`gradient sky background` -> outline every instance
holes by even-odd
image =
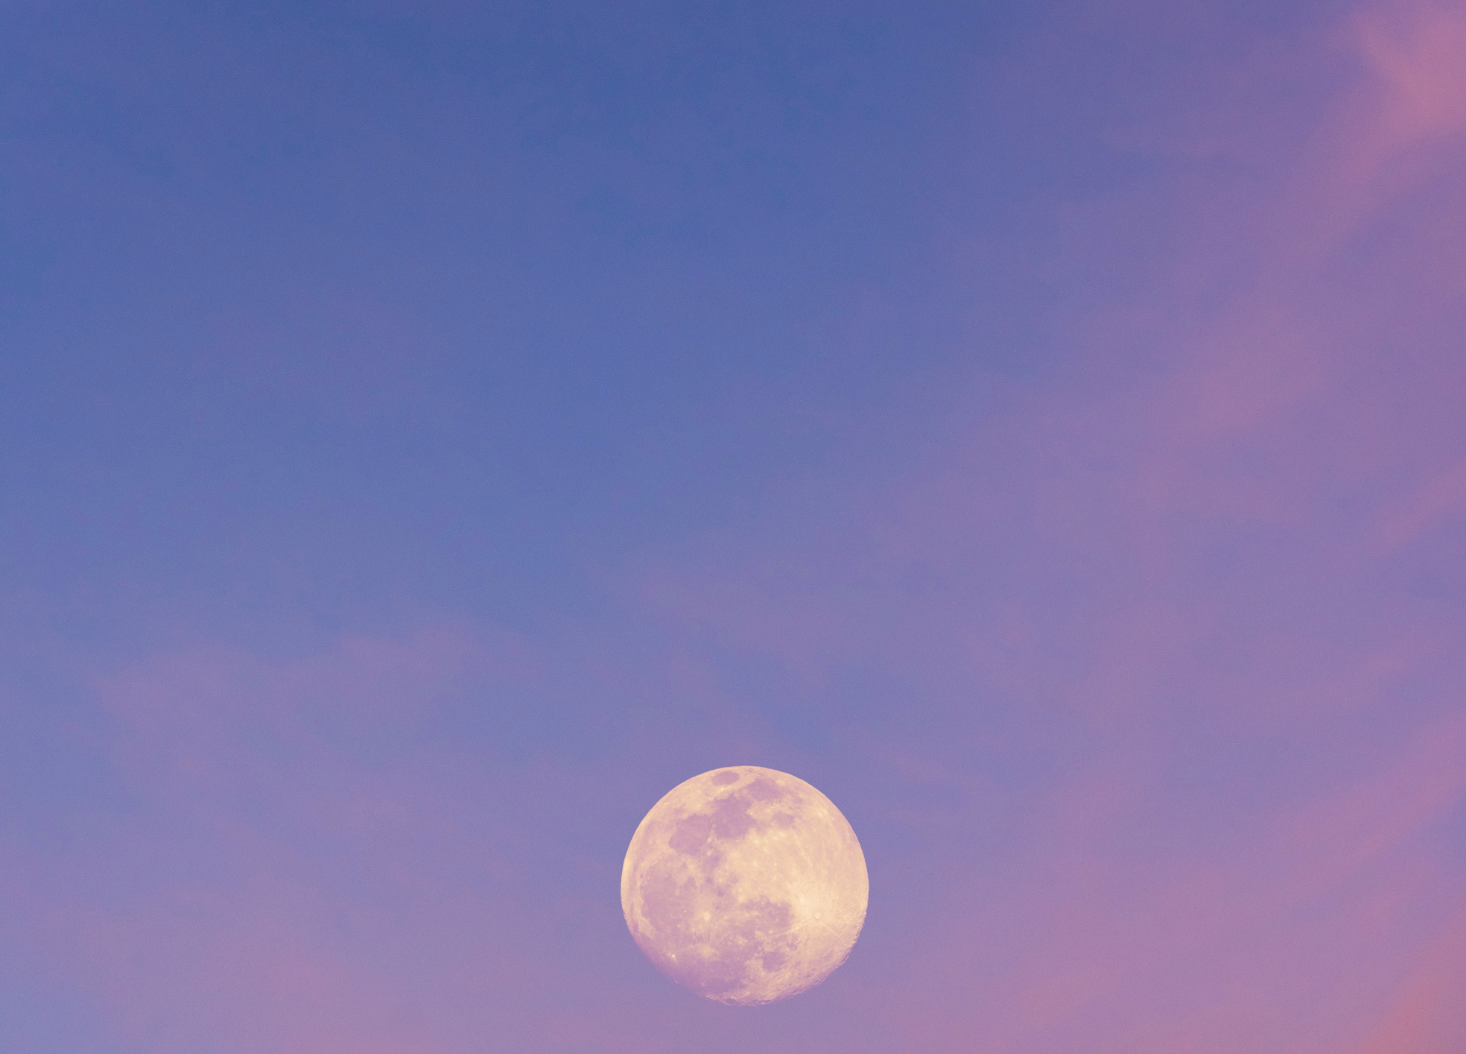
[[[956,1054],[1461,1054],[1466,1032],[1466,4],[1425,0],[1098,0],[1016,3],[347,0],[310,2],[0,2],[0,1049],[26,1054],[730,1054],[748,1051]],[[753,1011],[707,1003],[662,979],[629,939],[618,907],[621,855],[645,810],[682,778],[735,762],[790,770],[829,794],[863,839],[872,879],[870,918],[852,957],[822,988]]]

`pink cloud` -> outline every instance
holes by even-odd
[[[1381,153],[1397,151],[1424,141],[1449,138],[1466,131],[1466,67],[1460,59],[1466,48],[1466,8],[1459,4],[1411,3],[1372,6],[1363,10],[1356,23],[1358,45],[1380,87],[1372,133],[1373,149]]]
[[[1298,189],[1286,199],[1286,209],[1313,233],[1302,243],[1309,252],[1331,252],[1361,232],[1385,210],[1436,182],[1459,183],[1461,139],[1466,129],[1466,84],[1458,57],[1466,41],[1466,10],[1458,3],[1436,3],[1429,0],[1394,0],[1360,5],[1342,36],[1344,50],[1357,64],[1359,75],[1311,141],[1311,164],[1300,170]]]
[[[526,884],[522,839],[502,810],[474,813],[470,806],[556,776],[522,771],[507,784],[500,771],[420,733],[463,693],[512,690],[544,676],[533,650],[518,636],[486,627],[443,624],[397,638],[344,637],[325,653],[278,660],[213,647],[158,658],[95,678],[97,697],[112,719],[113,754],[125,797],[68,852],[43,852],[22,842],[7,845],[0,882],[30,913],[7,931],[57,983],[77,986],[104,1011],[116,1037],[153,1051],[270,1050],[290,1054],[423,1054],[464,1049],[458,1006],[481,1008],[509,990],[535,984],[542,965],[522,954],[513,900]]]
[[[1462,912],[1443,932],[1403,983],[1379,1026],[1357,1050],[1357,1054],[1456,1054],[1466,1033],[1466,1003],[1460,996],[1466,981],[1466,912]]]
[[[1397,551],[1452,523],[1466,519],[1466,463],[1435,474],[1395,506],[1384,510],[1376,525],[1374,542],[1382,554]]]

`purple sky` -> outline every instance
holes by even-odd
[[[1461,1],[829,3],[88,2],[13,0],[0,13],[0,1050],[36,1054],[732,1054],[753,1050],[885,1054],[1461,1054],[1466,1038],[1466,12]],[[871,877],[870,916],[853,956],[823,987],[770,1008],[729,1009],[672,986],[640,955],[619,913],[621,857],[640,817],[681,779],[731,763],[791,771],[831,796],[862,838]]]

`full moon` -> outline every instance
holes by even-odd
[[[666,794],[642,820],[632,839],[622,868],[621,899],[628,928],[643,952],[667,977],[709,999],[736,1005],[760,1005],[788,998],[821,983],[847,958],[861,930],[867,909],[869,883],[864,857],[852,827],[832,802],[813,786],[789,774],[753,765],[716,769],[687,780]]]

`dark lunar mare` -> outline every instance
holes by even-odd
[[[781,969],[795,950],[796,939],[789,932],[793,917],[789,907],[764,898],[738,903],[735,883],[719,882],[715,874],[724,857],[719,846],[746,838],[757,822],[750,811],[756,802],[770,802],[788,798],[787,792],[772,780],[762,778],[678,820],[667,845],[682,856],[693,858],[703,881],[679,881],[671,871],[655,868],[640,878],[644,901],[649,908],[645,919],[659,935],[676,935],[676,946],[695,948],[710,941],[712,926],[698,918],[699,901],[710,892],[720,921],[718,932],[724,943],[715,956],[689,952],[676,961],[655,949],[647,950],[674,979],[715,1000],[746,985],[751,965],[757,960],[766,972]],[[778,812],[768,818],[775,827],[788,828],[795,820],[788,812]],[[735,782],[738,774],[731,770],[714,777],[715,784]]]

